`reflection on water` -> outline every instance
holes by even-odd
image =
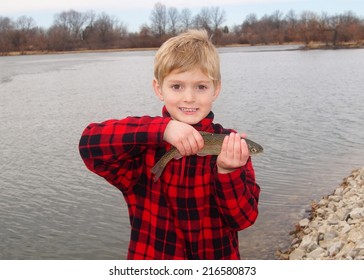
[[[0,168],[0,259],[110,259],[125,258],[129,236],[129,224],[127,208],[120,192],[100,178],[86,170],[78,154],[77,146],[81,132],[88,123],[113,118],[123,118],[129,115],[159,115],[162,105],[154,96],[151,85],[154,51],[139,52],[5,57],[0,58],[0,143],[1,147]],[[323,51],[286,51],[286,47],[232,48],[221,49],[223,88],[214,108],[216,122],[246,133],[265,148],[264,154],[253,158],[258,182],[261,186],[260,214],[256,224],[240,233],[241,257],[249,259],[273,259],[277,246],[287,246],[289,239],[288,233],[295,222],[303,216],[311,201],[331,192],[352,169],[363,166],[364,151],[363,110],[363,50]]]

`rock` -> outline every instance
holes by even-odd
[[[310,252],[318,247],[318,234],[316,231],[316,233],[304,236],[300,245],[301,248],[306,251]]]
[[[345,209],[341,207],[343,206],[338,206],[341,208],[338,208],[337,212],[336,210],[336,214],[339,220],[342,221],[346,219],[348,214],[348,211]]]
[[[353,229],[348,233],[348,235],[347,240],[351,242],[357,243],[356,242],[358,241],[359,242],[364,239],[364,234],[361,230]]]
[[[352,219],[358,219],[362,217],[364,217],[364,208],[354,208],[349,214]]]
[[[347,242],[336,256],[339,258],[347,259],[349,257],[351,259],[355,256],[355,252],[354,251],[356,247],[354,243],[350,242]]]
[[[340,220],[338,216],[337,215],[333,213],[334,214],[330,214],[328,217],[327,222],[329,225],[336,225],[338,224]]]
[[[324,234],[324,240],[331,240],[337,237],[338,235],[338,234],[337,230],[331,229],[330,230],[325,233],[327,234]]]
[[[331,245],[327,247],[327,251],[329,256],[333,256],[337,255],[345,244],[342,240],[337,240],[337,241],[332,243]]]
[[[307,227],[309,223],[310,222],[308,218],[306,218],[304,219],[299,222],[299,226],[303,228]]]
[[[320,247],[317,247],[316,249],[311,252],[307,254],[307,259],[316,259],[324,257],[327,255],[327,251]]]
[[[289,260],[299,260],[303,259],[303,258],[305,255],[305,251],[299,248],[296,249],[289,254]]]
[[[358,260],[364,260],[364,167],[353,171],[348,177],[344,178],[342,184],[336,188],[332,195],[327,196],[321,199],[318,203],[312,202],[311,205],[310,218],[306,218],[299,221],[295,231],[292,231],[293,236],[291,246],[286,252],[281,252],[280,256],[285,259],[295,260],[306,259],[335,259]]]
[[[349,232],[351,230],[351,226],[349,224],[345,224],[341,230],[341,234],[345,234]]]

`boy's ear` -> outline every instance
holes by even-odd
[[[214,95],[214,101],[216,100],[220,93],[221,87],[221,81],[216,85],[215,89],[213,97]]]
[[[157,97],[162,101],[164,100],[164,98],[162,92],[161,86],[156,79],[153,79],[153,88]]]

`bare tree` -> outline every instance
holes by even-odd
[[[284,28],[283,14],[281,11],[277,10],[270,16],[270,19],[271,27],[273,34],[273,39],[274,41],[280,43],[278,44],[282,44],[284,39],[284,32],[283,28]]]
[[[189,30],[192,24],[192,13],[190,9],[186,8],[185,8],[181,10],[180,17],[181,29],[184,31]]]
[[[97,17],[96,13],[92,10],[90,10],[86,12],[85,15],[86,22],[85,23],[86,26],[92,28]]]
[[[4,17],[0,16],[0,54],[8,52],[12,50],[12,46],[10,38],[12,33],[14,29],[14,24],[10,18],[8,17]]]
[[[88,15],[73,10],[69,10],[56,15],[55,18],[54,24],[62,27],[67,31],[68,31],[73,38],[77,39],[81,39],[82,31],[82,29],[88,18]]]
[[[87,18],[87,22],[85,23],[86,27],[84,29],[82,33],[82,38],[86,43],[86,44],[90,45],[93,38],[92,39],[94,32],[95,34],[95,27],[94,25],[97,17],[96,13],[92,10],[88,10],[90,11],[86,12]]]
[[[248,15],[247,15],[242,25],[241,32],[241,42],[245,42],[249,43],[253,45],[257,43],[257,38],[258,30],[257,32],[259,22],[257,18],[257,14],[252,13]]]
[[[52,25],[48,30],[47,34],[48,40],[48,50],[63,51],[69,51],[74,49],[75,48],[74,41],[69,32],[64,27],[56,25]]]
[[[117,27],[117,21],[116,19],[111,17],[105,13],[101,13],[98,17],[94,24],[95,30],[96,41],[103,47],[111,47],[116,35],[115,30]]]
[[[166,6],[159,2],[155,4],[150,16],[152,32],[159,38],[165,35],[166,33],[167,17]]]
[[[176,35],[177,33],[177,27],[179,16],[178,9],[174,7],[169,7],[167,11],[167,20],[169,32],[170,33],[173,35]]]
[[[212,28],[215,33],[226,20],[226,14],[224,10],[220,10],[220,8],[218,7],[211,7],[210,10],[210,16]]]
[[[198,29],[204,29],[208,31],[209,31],[210,34],[212,30],[211,26],[212,20],[211,10],[207,7],[203,7],[200,12],[200,13],[195,16],[193,21],[194,23],[194,27]]]
[[[332,37],[332,34],[334,30],[331,26],[330,24],[331,22],[330,17],[326,12],[322,12],[321,16],[318,20],[318,26],[320,34],[319,33],[320,38],[319,38],[323,43],[324,41],[327,47],[331,41]]]
[[[16,29],[17,29],[13,34],[13,43],[16,48],[20,51],[22,52],[33,48],[34,40],[35,42],[36,31],[37,33],[36,23],[33,18],[25,16],[21,16],[16,20],[15,25]]]
[[[223,31],[221,27],[221,26],[226,19],[226,14],[224,10],[220,10],[220,8],[218,7],[212,7],[208,10],[210,10],[210,14],[212,34],[213,34],[212,41],[216,44],[221,44],[222,39],[223,35]],[[228,33],[228,27],[224,30]]]
[[[32,29],[36,27],[36,23],[34,19],[32,17],[22,16],[18,18],[15,24],[16,28],[23,31],[28,32]]]
[[[290,10],[286,15],[285,17],[286,25],[286,31],[285,38],[286,42],[298,41],[296,40],[298,40],[296,32],[298,23],[298,19],[296,14],[294,10]]]
[[[319,36],[317,36],[319,28],[318,23],[318,17],[316,13],[309,11],[305,11],[301,13],[300,18],[299,31],[305,44],[308,45],[311,41],[315,41]]]
[[[4,17],[0,16],[0,34],[4,34],[9,31],[14,29],[14,24],[10,18],[8,17]]]
[[[360,30],[359,25],[360,27],[360,21],[356,15],[351,11],[347,11],[340,15],[340,28],[339,41],[343,42],[347,42],[360,40],[360,38],[356,35],[360,34]]]

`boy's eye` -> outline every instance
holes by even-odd
[[[204,85],[199,85],[198,84],[197,89],[201,91],[206,89],[208,88]]]
[[[181,85],[177,84],[173,85],[170,87],[175,90],[179,90],[183,87]]]

